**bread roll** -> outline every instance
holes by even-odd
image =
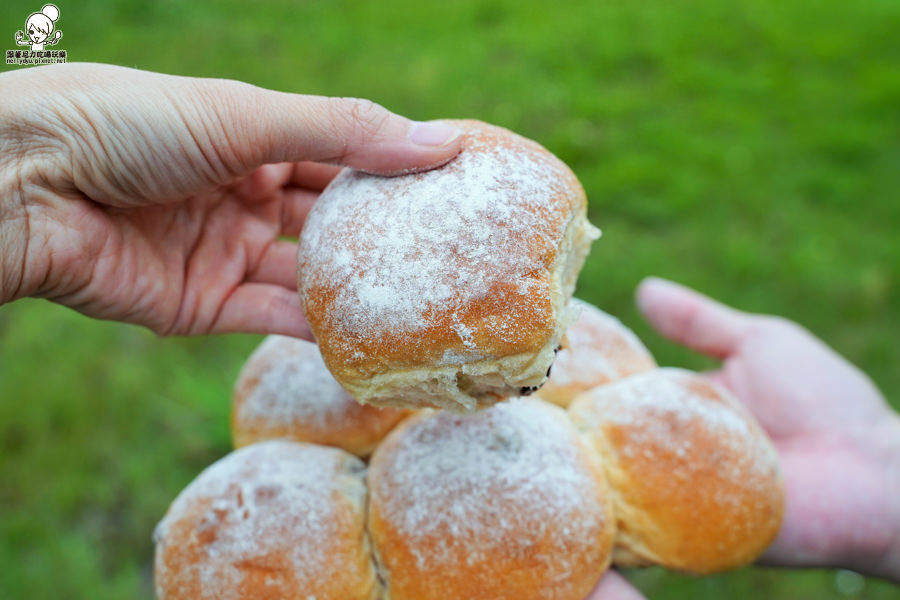
[[[557,355],[548,380],[536,393],[543,399],[567,408],[577,394],[636,373],[653,369],[657,366],[651,354],[633,332],[614,317],[586,302],[573,298],[570,305],[581,312],[576,321],[566,330],[561,349]]]
[[[783,490],[775,448],[749,413],[725,390],[695,373],[668,368],[639,374],[578,396],[569,411],[572,418],[593,440],[611,486],[617,520],[617,534],[613,560],[618,565],[660,564],[673,569],[699,574],[717,572],[751,562],[770,544],[779,529],[783,506]]]
[[[263,440],[283,438],[338,447],[362,457],[368,456],[379,441],[408,413],[392,409],[360,405],[340,386],[327,369],[315,344],[284,336],[268,336],[252,355],[243,368],[235,386],[232,416],[232,429],[235,446],[241,447]]]
[[[591,242],[600,233],[587,222],[584,191],[571,170],[538,144],[498,127],[475,121],[455,121],[465,132],[460,155],[444,166],[428,172],[387,178],[345,169],[322,194],[306,220],[299,247],[298,282],[302,304],[325,361],[335,378],[359,401],[378,405],[411,408],[429,406],[467,412],[505,398],[529,393],[544,383],[562,334],[573,318],[567,304]]]
[[[155,583],[159,600],[280,600],[288,598],[326,600],[374,600],[380,593],[364,530],[365,468],[360,460],[340,450],[284,441],[269,441],[238,450],[208,468],[179,495],[156,530]]]
[[[424,410],[401,423],[376,449],[366,479],[363,462],[341,450],[285,441],[261,442],[234,452],[205,471],[175,500],[156,532],[156,588],[160,600],[279,598],[415,600],[548,600],[583,600],[611,562],[624,566],[655,564],[697,574],[720,571],[753,561],[773,539],[781,521],[783,494],[774,448],[749,414],[722,389],[697,375],[679,369],[661,369],[638,374],[580,395],[566,412],[539,399],[513,399],[468,416]]]
[[[429,413],[413,416],[393,431],[377,449],[369,466],[369,529],[378,558],[378,569],[392,600],[466,600],[478,598],[496,600],[584,600],[609,563],[614,521],[610,508],[609,491],[599,467],[562,410],[536,399],[513,399],[472,415]]]

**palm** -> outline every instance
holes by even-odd
[[[786,488],[787,503],[781,532],[766,556],[767,560],[780,564],[827,563],[868,567],[865,563],[891,545],[890,530],[883,526],[890,519],[882,457],[870,455],[868,441],[884,419],[886,404],[878,391],[863,374],[801,328],[777,319],[764,319],[749,329],[714,377],[731,390],[753,413],[773,439],[780,456]],[[864,540],[871,552],[859,553],[860,540]],[[845,554],[847,548],[856,548],[853,554]]]
[[[291,318],[299,335],[306,332],[294,293],[295,244],[278,239],[283,235],[296,236],[317,191],[300,187],[304,166],[278,165],[264,167],[226,186],[217,187],[180,203],[123,208],[106,207],[83,196],[59,202],[65,213],[48,234],[60,252],[54,259],[55,266],[69,273],[83,274],[79,281],[63,277],[55,289],[45,290],[44,295],[69,305],[90,316],[143,324],[162,334],[192,334],[238,329],[245,323],[267,319]],[[318,168],[309,185],[321,187],[333,169]]]

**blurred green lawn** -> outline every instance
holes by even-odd
[[[780,314],[798,320],[868,372],[897,407],[900,382],[900,4],[895,0],[738,0],[544,2],[519,0],[360,3],[334,0],[192,3],[169,0],[60,2],[62,43],[71,60],[107,62],[185,75],[235,78],[285,91],[368,97],[415,118],[473,117],[501,124],[540,141],[574,168],[589,192],[592,220],[604,230],[582,275],[579,295],[620,316],[643,337],[662,363],[704,368],[711,364],[660,339],[639,319],[632,304],[633,287],[645,275],[658,274],[690,284],[742,309]],[[131,599],[152,597],[152,529],[172,499],[201,469],[228,451],[229,394],[237,369],[259,338],[161,339],[134,327],[95,322],[41,301],[21,301],[0,310],[0,599]],[[699,580],[652,569],[627,574],[653,599],[756,597],[774,599],[899,598],[898,588],[845,573],[749,568]],[[13,34],[43,2],[0,5],[0,36],[14,49]]]

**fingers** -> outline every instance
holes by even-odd
[[[312,336],[300,306],[298,294],[293,290],[278,285],[258,283],[246,283],[237,287],[224,302],[218,316],[208,331],[192,333],[233,333],[278,334],[311,340]]]
[[[670,281],[652,277],[644,280],[639,286],[637,292],[637,304],[646,317],[661,334],[690,348],[714,357],[723,358],[734,352],[749,329],[754,317],[726,306],[690,289]]]
[[[609,570],[604,576],[586,600],[645,600],[644,596],[622,576],[615,571]]]
[[[319,194],[310,190],[295,188],[287,188],[283,193],[281,214],[280,235],[292,237],[298,237],[308,214],[318,198]]]
[[[272,242],[262,255],[254,270],[247,274],[246,281],[251,282],[272,284],[291,289],[296,289],[297,257],[297,244],[290,242],[278,240]]]
[[[235,193],[246,202],[251,203],[267,200],[279,192],[291,181],[294,165],[287,163],[282,164],[270,164],[262,166],[252,171],[230,187]]]
[[[368,100],[349,98],[332,98],[275,92],[232,81],[212,80],[198,80],[198,99],[221,125],[223,139],[211,141],[234,155],[246,171],[267,163],[313,161],[344,165],[379,174],[393,174],[426,169],[445,163],[456,155],[460,148],[460,131],[455,127],[439,122],[415,122],[395,114]]]
[[[269,213],[267,208],[261,208],[261,214],[265,219],[277,218],[279,222],[278,235],[297,237],[309,212],[316,201],[321,190],[339,169],[335,167],[313,163],[301,163],[297,165],[284,164],[268,165],[256,169],[230,188],[241,202],[253,207],[271,206],[273,202],[278,202],[278,215]],[[304,166],[298,174],[297,167]]]
[[[292,185],[306,189],[313,190],[323,190],[340,171],[341,167],[312,162],[301,162],[294,165],[290,181]]]

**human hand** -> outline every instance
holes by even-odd
[[[900,582],[900,420],[868,377],[797,324],[780,318],[740,312],[672,282],[650,278],[640,284],[636,298],[641,311],[663,335],[692,349],[723,360],[722,369],[708,374],[735,394],[757,418],[778,448],[786,489],[786,505],[781,531],[762,559],[765,563],[789,566],[841,566]]]
[[[608,570],[586,600],[644,600],[644,596],[620,574],[616,571]]]
[[[443,124],[412,122],[368,101],[277,93],[234,81],[177,77],[105,65],[68,64],[26,69],[0,75],[0,241],[0,304],[25,296],[42,296],[93,317],[137,323],[165,335],[240,331],[310,337],[296,294],[296,245],[279,237],[297,235],[319,192],[337,172],[338,163],[385,175],[434,167],[451,159],[459,150],[458,130]]]

